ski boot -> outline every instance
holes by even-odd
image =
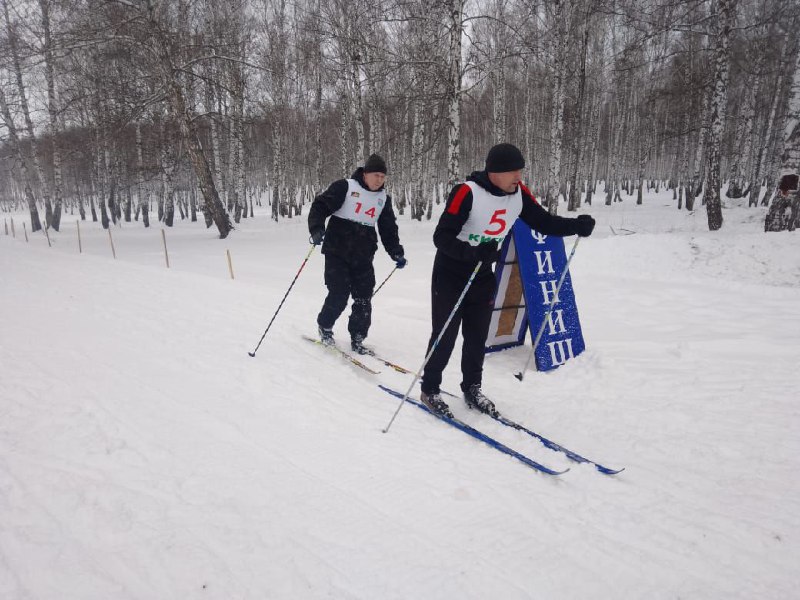
[[[351,347],[352,351],[360,355],[364,355],[375,356],[375,351],[363,345],[363,337],[359,336],[355,336],[351,338]]]
[[[453,414],[447,404],[441,399],[441,395],[439,392],[428,394],[421,392],[420,400],[425,407],[429,409],[432,413],[453,419]]]
[[[493,402],[482,393],[480,384],[472,384],[464,392],[464,398],[468,408],[477,410],[493,417],[498,417],[500,416]]]
[[[318,331],[321,343],[327,346],[335,346],[335,341],[333,335],[333,330],[331,329],[318,326]]]

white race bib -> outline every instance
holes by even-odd
[[[471,181],[466,183],[472,191],[472,207],[470,213],[457,238],[470,244],[476,246],[484,242],[495,240],[501,243],[522,211],[523,202],[521,190],[519,186],[514,194],[499,196],[494,196],[476,183]]]
[[[345,200],[341,207],[332,214],[335,216],[360,223],[364,225],[374,226],[385,205],[387,196],[385,190],[375,192],[364,189],[355,179],[348,179],[348,188]]]

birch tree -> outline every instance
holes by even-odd
[[[548,211],[552,214],[557,214],[560,185],[564,118],[565,84],[564,79],[566,60],[568,7],[567,3],[571,0],[553,0],[552,26],[554,34],[552,67],[551,71],[552,83],[552,104],[550,122],[550,148],[546,199]]]
[[[171,106],[174,115],[177,120],[191,160],[204,200],[204,210],[209,211],[218,230],[220,238],[225,238],[233,228],[229,218],[220,200],[206,156],[200,141],[194,116],[186,101],[184,92],[178,79],[179,68],[175,64],[168,37],[162,27],[157,7],[154,0],[146,0],[146,20],[149,30],[149,35],[157,60],[157,68]]]
[[[705,200],[709,230],[715,231],[721,228],[723,220],[720,193],[721,182],[720,175],[720,147],[723,128],[725,123],[728,95],[729,63],[729,47],[731,34],[736,15],[736,0],[718,0],[718,13],[716,30],[714,87],[710,105],[710,133],[707,154],[708,171]]]
[[[4,91],[3,85],[0,85],[0,115],[3,119],[6,128],[20,168],[22,173],[22,179],[25,199],[28,206],[31,223],[31,228],[32,232],[38,231],[42,228],[36,203],[30,184],[30,173],[27,159],[24,154],[14,120],[9,108]]]
[[[24,81],[22,63],[20,56],[17,29],[10,19],[8,4],[8,0],[2,0],[4,21],[6,25],[7,41],[18,93],[19,102],[31,150],[31,160],[33,164],[37,187],[42,195],[45,206],[45,226],[49,228],[52,221],[52,206],[50,198],[49,186],[39,156],[38,142],[35,132],[28,101],[28,92]]]
[[[448,15],[449,41],[447,58],[448,62],[448,70],[447,103],[448,107],[447,126],[447,169],[448,187],[452,187],[461,177],[461,108],[462,86],[462,61],[461,57],[462,49],[464,0],[446,0],[446,6]]]

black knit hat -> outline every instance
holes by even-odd
[[[364,164],[363,171],[365,173],[378,172],[386,174],[387,170],[386,164],[383,158],[377,154],[371,154],[367,159]]]
[[[492,147],[487,154],[485,170],[489,172],[501,173],[519,170],[524,168],[525,164],[524,158],[520,150],[515,146],[509,143],[501,143]]]

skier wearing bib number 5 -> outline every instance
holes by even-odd
[[[449,360],[461,325],[463,340],[461,367],[462,375],[461,387],[467,406],[492,415],[498,414],[493,402],[482,393],[481,388],[485,346],[491,319],[496,284],[492,266],[500,257],[499,246],[518,217],[532,229],[547,235],[562,237],[571,235],[590,236],[596,223],[590,215],[567,218],[552,215],[538,204],[533,195],[520,181],[525,162],[520,150],[507,142],[490,148],[484,170],[472,172],[465,183],[456,185],[450,192],[446,206],[434,233],[433,240],[437,249],[432,274],[432,332],[428,345],[427,356],[456,304],[478,262],[482,264],[457,311],[426,365],[423,373],[421,401],[435,413],[453,416],[440,394],[442,373]]]
[[[324,280],[328,293],[317,319],[320,340],[327,345],[334,345],[333,326],[346,307],[350,295],[353,299],[348,325],[352,350],[360,354],[375,354],[363,344],[371,324],[371,300],[375,283],[373,260],[377,247],[376,225],[383,246],[398,268],[403,268],[407,263],[399,240],[397,223],[389,195],[385,191],[386,164],[379,155],[373,154],[365,162],[364,166],[357,169],[350,178],[335,181],[322,193],[316,197],[309,211],[308,222],[311,243],[322,246],[322,252],[325,256]]]

